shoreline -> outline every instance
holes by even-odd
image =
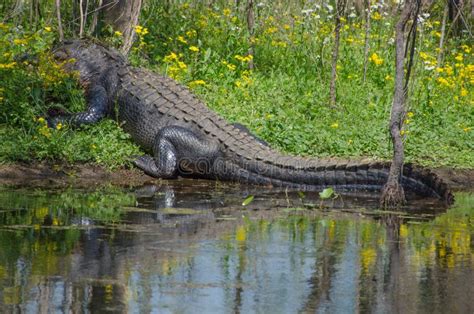
[[[102,166],[95,164],[66,164],[45,162],[29,163],[14,163],[0,164],[0,186],[45,187],[63,187],[70,186],[85,187],[98,186],[107,184],[132,187],[146,184],[155,183],[162,180],[150,177],[137,168],[121,168],[110,170]],[[474,169],[457,169],[446,167],[432,168],[433,171],[443,178],[453,191],[464,190],[474,190]]]

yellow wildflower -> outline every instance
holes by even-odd
[[[438,83],[445,86],[450,86],[450,84],[448,80],[442,77],[439,77],[437,80]]]
[[[424,52],[420,52],[420,54],[419,54],[422,59],[425,60],[429,58],[429,55],[428,54]]]
[[[381,14],[377,11],[374,11],[376,12],[372,15],[372,19],[377,20],[381,20],[382,18]]]
[[[135,27],[135,32],[139,35],[143,36],[147,34],[148,34],[148,29],[143,27],[143,26],[138,25],[136,26]]]
[[[453,69],[450,65],[446,65],[445,67],[445,71],[447,75],[451,76],[453,73]]]
[[[233,57],[239,61],[244,62],[248,62],[252,60],[253,60],[253,55],[242,56],[240,55],[235,55],[235,57]]]
[[[468,95],[468,93],[467,89],[463,88],[461,90],[461,96],[463,97]]]
[[[339,126],[340,125],[336,122],[332,124],[331,123],[331,128],[338,128]]]
[[[25,39],[21,39],[15,38],[13,41],[14,44],[17,45],[23,45],[27,44],[27,40]]]
[[[375,53],[374,53],[369,57],[369,61],[373,62],[374,64],[378,66],[382,64],[383,64],[384,60],[381,58]]]
[[[231,12],[232,11],[228,8],[225,8],[223,11],[223,15],[226,16],[230,16]]]
[[[414,113],[410,111],[411,112],[407,112],[407,116],[408,118],[412,118],[414,115]]]
[[[51,32],[52,30],[52,28],[48,26],[44,27],[44,28],[46,32]]]
[[[191,82],[190,81],[189,86],[192,87],[198,86],[202,86],[206,85],[206,82],[203,80],[196,80]]]
[[[236,68],[237,67],[233,64],[229,63],[228,62],[224,60],[223,62],[222,60],[222,64],[226,66],[230,71],[234,71]]]
[[[187,42],[183,36],[178,36],[177,39],[178,41],[184,44],[187,44]]]
[[[385,77],[386,82],[387,81],[391,81],[393,79],[392,76],[388,75]]]
[[[56,129],[59,130],[63,128],[63,127],[62,123],[58,123],[56,126]]]
[[[465,132],[469,132],[468,131],[472,130],[472,127],[467,127],[463,128],[464,133]]]
[[[463,60],[463,55],[462,54],[458,54],[455,58],[455,60],[459,61],[460,62],[464,61]]]
[[[18,63],[14,62],[10,62],[12,63],[8,63],[4,64],[0,63],[0,69],[11,69]]]
[[[184,70],[185,68],[186,70],[187,66],[184,62],[180,61],[178,61],[178,66],[179,68]]]
[[[123,35],[120,31],[115,31],[114,34],[115,36],[120,37]]]
[[[199,48],[195,46],[190,46],[189,49],[190,50],[193,52],[199,52]]]
[[[170,54],[164,57],[163,61],[166,62],[170,62],[176,60],[178,60],[178,57],[176,53],[172,52]]]
[[[289,30],[290,29],[290,25],[288,24],[284,24],[283,27],[285,30]]]
[[[44,127],[39,128],[39,133],[44,136],[48,138],[51,137],[51,133],[50,130],[47,125],[42,126]]]
[[[266,34],[272,34],[276,32],[277,32],[278,29],[275,27],[271,27],[267,28],[264,32]]]
[[[187,30],[186,35],[188,38],[192,38],[197,36],[197,32],[194,30],[192,29],[188,31]]]

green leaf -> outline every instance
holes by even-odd
[[[255,196],[251,195],[249,196],[242,202],[242,206],[246,206],[250,204],[254,199],[254,197]]]
[[[321,192],[319,194],[320,198],[323,199],[328,199],[332,197],[335,193],[333,189],[334,188],[327,188],[325,189]]]

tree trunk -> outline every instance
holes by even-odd
[[[251,55],[252,57],[248,64],[250,70],[254,69],[254,59],[253,61],[254,53],[254,27],[255,21],[254,8],[254,4],[253,0],[247,0],[247,25],[249,33],[249,46],[248,55]]]
[[[370,31],[371,23],[370,25],[371,13],[370,0],[365,0],[367,1],[364,1],[366,7],[365,18],[365,28],[364,59],[364,64],[363,81],[365,84],[367,71],[368,61],[368,57],[370,45]]]
[[[384,208],[393,207],[398,207],[405,202],[405,195],[401,182],[404,157],[404,148],[401,133],[402,122],[405,114],[405,104],[407,92],[410,69],[412,63],[411,59],[414,46],[414,39],[412,45],[412,52],[408,63],[407,76],[404,83],[405,59],[408,45],[410,38],[406,39],[405,32],[406,26],[412,13],[416,12],[413,19],[414,23],[410,33],[411,36],[416,36],[416,23],[418,7],[414,2],[419,0],[406,0],[400,16],[396,26],[396,38],[395,42],[396,48],[395,81],[395,87],[389,127],[394,150],[393,159],[390,169],[387,182],[383,188],[380,203]]]
[[[64,40],[64,34],[62,25],[61,14],[61,2],[60,0],[56,0],[56,11],[58,23],[58,27],[59,39],[61,42]]]
[[[83,0],[79,0],[79,4],[80,20],[79,38],[82,38],[83,36],[84,29],[85,19],[84,13]]]
[[[105,23],[111,25],[115,31],[120,31],[123,35],[123,44],[121,50],[124,54],[127,54],[131,48],[135,37],[135,27],[138,23],[139,16],[142,4],[142,0],[104,0],[103,3],[104,10],[103,11],[104,17],[103,19]]]
[[[99,14],[103,6],[102,5],[102,0],[97,0],[96,5],[96,6],[93,11],[92,19],[89,29],[89,33],[91,33],[91,34],[95,32],[97,27],[99,18]]]
[[[437,66],[440,68],[443,60],[444,38],[445,40],[446,26],[447,18],[449,10],[449,6],[447,5],[446,4],[444,11],[442,23],[441,33],[439,45],[439,49],[437,61]]]
[[[335,39],[332,55],[331,70],[330,93],[330,103],[331,107],[336,107],[336,91],[337,69],[337,65],[339,50],[340,37],[341,21],[341,17],[343,16],[346,3],[346,0],[338,0],[336,3],[335,26],[334,35],[334,41]]]

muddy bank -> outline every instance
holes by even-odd
[[[23,163],[8,164],[0,165],[0,185],[41,187],[42,186],[91,186],[109,184],[123,186],[139,186],[144,184],[159,181],[134,168],[122,168],[111,171],[103,167],[92,164],[77,164],[71,165],[47,163],[37,163],[33,164]],[[474,190],[474,169],[462,169],[438,168],[433,170],[444,179],[450,186],[454,190]]]

